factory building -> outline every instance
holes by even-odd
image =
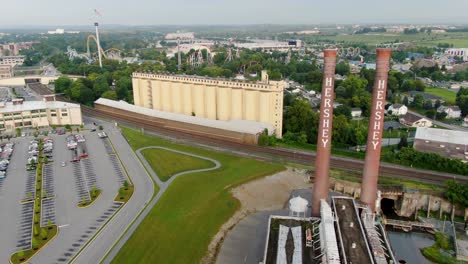
[[[175,113],[221,121],[240,120],[254,121],[269,124],[273,126],[276,137],[280,138],[282,134],[283,104],[283,91],[286,84],[282,81],[269,81],[267,73],[263,70],[261,81],[252,82],[227,79],[182,75],[173,75],[165,73],[133,73],[133,92],[135,105],[161,111]]]

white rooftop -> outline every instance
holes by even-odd
[[[289,203],[289,207],[291,211],[299,213],[304,213],[307,211],[308,201],[305,199],[299,196],[298,196],[291,199],[290,199]]]
[[[459,131],[443,129],[429,128],[418,127],[416,131],[415,139],[427,140],[432,141],[443,142],[453,144],[468,145],[468,132]]]
[[[4,103],[4,106],[0,104],[0,113],[18,112],[23,111],[28,111],[42,109],[53,108],[51,109],[62,108],[80,108],[80,105],[78,104],[69,103],[60,101],[23,101],[22,104],[18,104],[14,105],[13,102],[8,102]]]
[[[274,133],[274,129],[273,125],[267,123],[237,119],[228,121],[215,120],[193,116],[175,113],[160,111],[138,106],[133,105],[123,101],[116,101],[104,98],[100,98],[94,102],[98,104],[141,114],[164,119],[197,125],[244,133],[255,134],[261,133],[266,129],[268,130],[268,134],[271,135]]]

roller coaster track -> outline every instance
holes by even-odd
[[[115,121],[133,127],[140,128],[144,128],[145,130],[173,138],[194,142],[204,145],[208,145],[230,150],[231,152],[248,154],[262,160],[278,162],[289,162],[308,165],[313,165],[315,161],[316,156],[314,152],[281,148],[264,147],[260,146],[237,143],[195,135],[185,132],[163,128],[154,124],[137,120],[124,115],[106,112],[82,105],[82,113],[86,116]],[[446,181],[455,179],[458,183],[468,184],[468,177],[464,176],[426,170],[420,170],[392,164],[385,163],[381,163],[380,168],[381,176],[411,180],[441,186],[445,185]],[[331,159],[331,167],[344,170],[359,172],[363,170],[364,160],[333,156]]]

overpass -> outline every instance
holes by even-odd
[[[46,85],[50,83],[51,81],[55,81],[59,76],[48,76],[34,75],[31,75],[27,76],[21,76],[9,78],[0,79],[0,86],[21,86],[25,85],[25,80],[28,79],[38,79],[41,83]],[[61,75],[63,76],[67,76],[72,79],[75,80],[78,78],[83,78],[83,76],[71,75]]]

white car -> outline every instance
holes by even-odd
[[[61,164],[62,167],[65,167],[66,165],[65,161],[62,161]]]

